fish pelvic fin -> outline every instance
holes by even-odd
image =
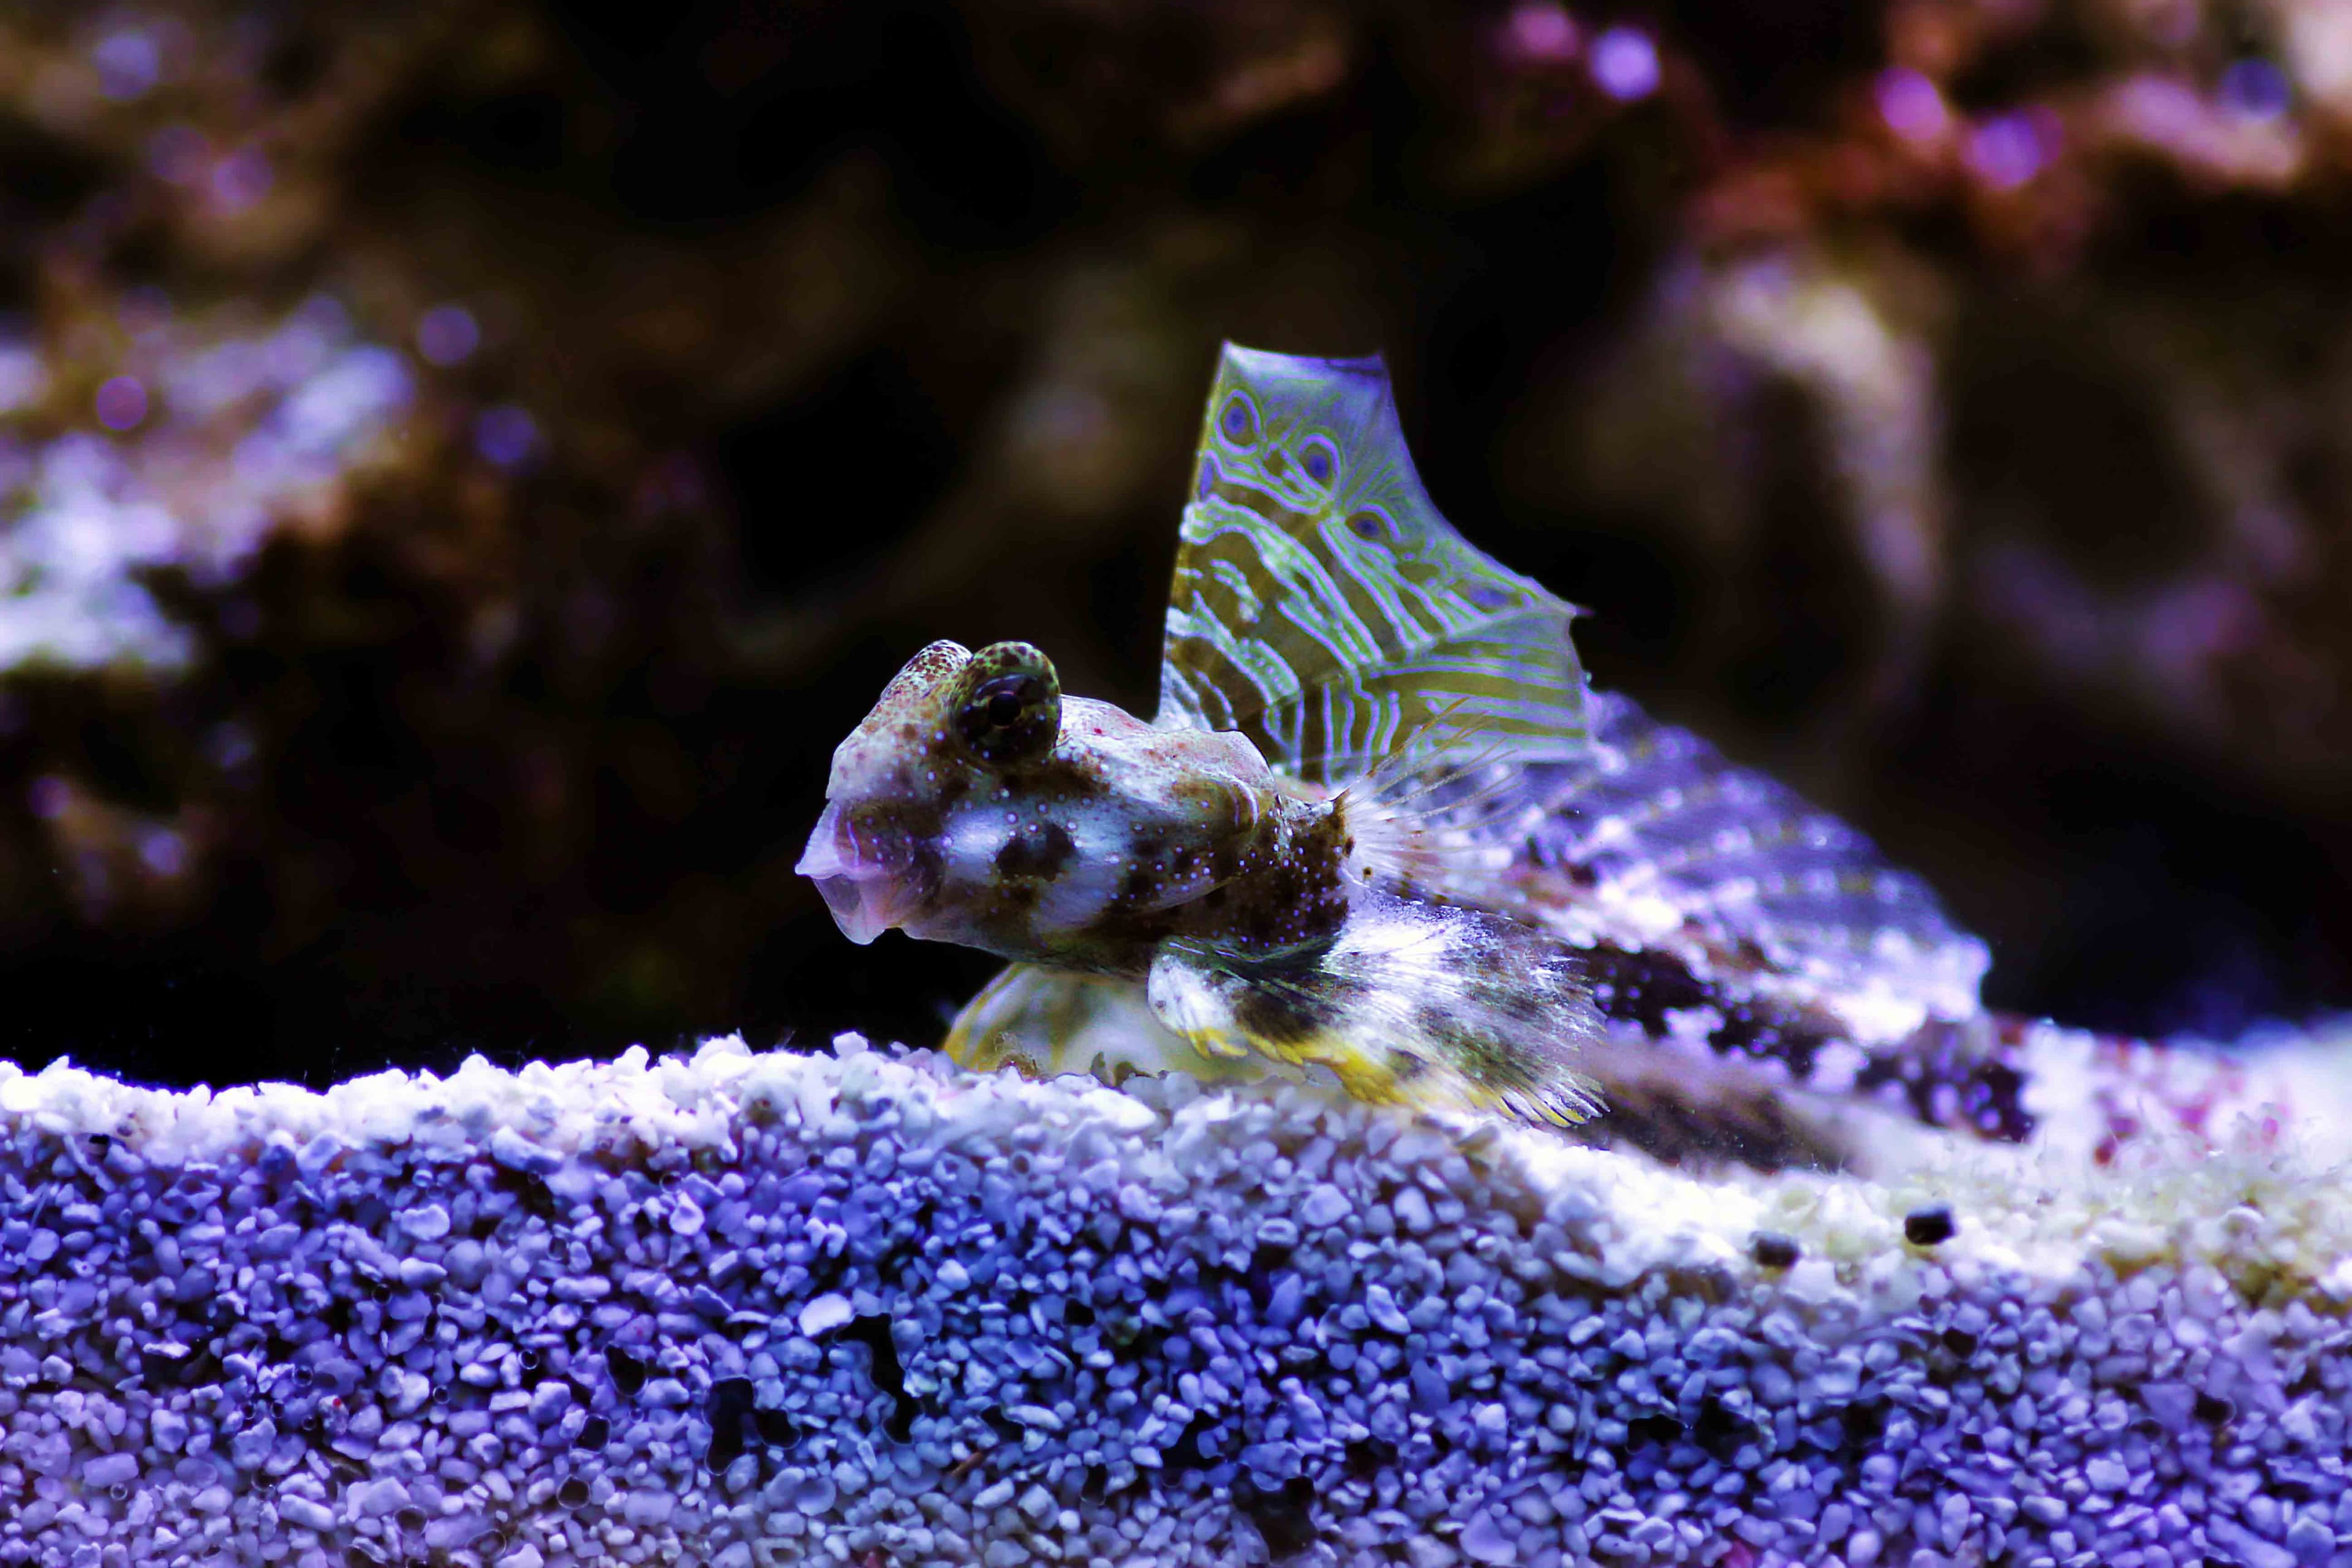
[[[1601,1028],[1573,950],[1531,927],[1482,910],[1423,904],[1370,891],[1360,898],[1336,938],[1270,954],[1242,954],[1195,940],[1171,939],[1156,952],[1144,991],[1154,1016],[1204,1057],[1231,1059],[1257,1056],[1286,1066],[1327,1068],[1354,1097],[1378,1103],[1496,1112],[1536,1125],[1571,1127],[1601,1112],[1600,1090],[1573,1063]]]
[[[1230,1058],[1206,1058],[1185,1038],[1164,1026],[1145,1004],[1143,988],[1132,981],[1016,963],[1001,971],[961,1010],[941,1047],[961,1067],[982,1071],[1010,1068],[1027,1078],[1039,1079],[1087,1072],[1116,1086],[1132,1076],[1182,1071],[1207,1082],[1255,1075]]]

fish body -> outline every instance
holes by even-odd
[[[908,664],[833,759],[825,808],[801,862],[853,941],[890,930],[985,949],[1013,962],[958,1017],[946,1048],[966,1065],[1031,1071],[1328,1072],[1365,1100],[1488,1110],[1563,1128],[1613,1111],[1580,1135],[1763,1165],[1847,1163],[1853,1105],[2006,1142],[2035,1131],[2033,1035],[1980,1006],[1986,946],[1951,923],[1932,892],[1849,827],[1620,696],[1590,691],[1569,634],[1573,607],[1476,551],[1435,510],[1411,465],[1380,361],[1299,359],[1227,345],[1206,410],[1167,616],[1160,711],[1150,721],[1061,690],[1049,658],[1029,644],[930,645]],[[2099,1114],[2110,1129],[2141,1124],[2116,1085],[2160,1079],[2186,1124],[2227,1097],[2201,1064],[2143,1048],[2117,1054]]]
[[[802,861],[848,935],[864,942],[896,926],[917,937],[976,946],[1016,962],[972,1016],[992,1023],[959,1031],[959,1056],[1048,1072],[1076,1039],[1072,1000],[1112,984],[1141,994],[1159,1051],[1126,1063],[1153,1070],[1255,1058],[1289,1068],[1320,1065],[1365,1099],[1492,1105],[1534,1120],[1572,1123],[1595,1107],[1568,1059],[1594,1020],[1571,950],[1536,928],[1480,910],[1432,905],[1382,888],[1383,861],[1428,851],[1398,841],[1415,829],[1376,799],[1282,776],[1242,734],[1149,724],[1108,703],[1061,696],[1050,662],[1034,647],[1006,642],[973,653],[942,641],[919,653],[835,755],[826,806]],[[1004,1012],[1007,990],[1022,994],[1028,1015]]]
[[[1562,601],[1473,550],[1433,509],[1407,457],[1379,361],[1307,361],[1228,348],[1205,424],[1169,619],[1160,712],[1149,723],[1104,702],[1063,695],[1049,658],[1028,644],[931,645],[898,675],[833,760],[826,807],[800,864],[854,941],[889,930],[983,948],[1015,962],[950,1036],[950,1050],[969,1061],[1053,1071],[1103,1030],[1072,1028],[1115,1015],[1143,1027],[1125,1066],[1323,1068],[1365,1099],[1496,1108],[1533,1121],[1571,1125],[1598,1107],[1573,1058],[1599,1026],[1576,954],[1552,932],[1486,904],[1508,853],[1475,840],[1479,777],[1580,753],[1584,691]]]

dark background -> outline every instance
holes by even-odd
[[[119,574],[190,638],[184,661],[27,654],[0,670],[0,1052],[35,1067],[60,1054],[150,1080],[325,1082],[380,1067],[600,1053],[739,1028],[757,1046],[841,1029],[927,1040],[993,962],[897,936],[855,949],[790,869],[820,805],[826,757],[905,657],[932,637],[1039,641],[1074,688],[1149,711],[1177,506],[1218,340],[1308,353],[1385,352],[1430,489],[1473,540],[1593,611],[1580,631],[1592,672],[1860,823],[1993,942],[1996,1004],[2116,1030],[2235,1033],[2352,1005],[2351,314],[2344,89],[2260,16],[1936,3],[1673,6],[730,3],[601,10],[531,5],[194,6],[0,18],[0,342],[26,345],[46,379],[0,416],[0,647],[57,578],[30,542],[45,459],[76,438],[108,443],[131,494],[185,498],[189,463],[233,464],[291,417],[266,395],[205,413],[167,389],[202,347],[333,302],[352,342],[396,350],[411,391],[380,441],[348,452],[226,566],[151,548]],[[106,429],[99,389],[124,374],[154,389],[137,424]],[[425,342],[454,306],[479,338],[464,354]]]

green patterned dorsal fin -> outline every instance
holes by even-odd
[[[1159,723],[1243,731],[1285,773],[1318,784],[1360,777],[1437,728],[1474,731],[1479,748],[1512,763],[1567,760],[1582,749],[1584,679],[1568,632],[1573,607],[1472,547],[1433,507],[1407,452],[1383,363],[1291,356],[1225,345],[1202,428],[1166,625]]]

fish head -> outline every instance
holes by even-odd
[[[894,927],[919,937],[979,947],[1010,958],[1101,970],[1125,967],[1120,957],[1087,945],[1126,919],[1191,899],[1239,873],[1276,786],[1271,772],[1250,741],[1237,734],[1156,728],[1110,703],[1064,695],[1051,659],[1029,643],[999,642],[974,652],[943,640],[922,649],[890,682],[868,715],[835,752],[824,808],[795,870],[813,879],[845,935],[863,945]]]

